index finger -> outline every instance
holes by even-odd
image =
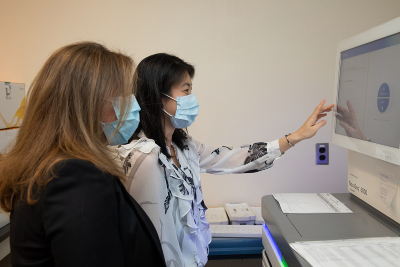
[[[324,112],[330,110],[334,107],[334,104],[330,104],[332,105],[323,106],[321,110],[321,112]]]
[[[315,116],[317,116],[320,112],[321,114],[321,110],[326,101],[326,99],[323,99],[319,105],[317,106],[312,115]]]

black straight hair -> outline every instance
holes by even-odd
[[[129,141],[140,138],[138,136],[141,131],[145,134],[147,138],[154,140],[157,145],[161,148],[161,152],[169,158],[172,156],[167,152],[164,128],[165,123],[162,99],[163,93],[169,95],[173,86],[179,84],[188,73],[191,79],[194,77],[195,71],[194,67],[176,56],[164,53],[159,53],[150,56],[142,60],[137,67],[134,76],[137,84],[136,89],[135,96],[141,108],[140,115],[140,122],[137,129]],[[172,140],[180,150],[184,150],[184,142],[187,138],[187,129],[175,129]]]

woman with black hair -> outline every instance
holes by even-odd
[[[192,91],[192,81],[195,71],[193,66],[174,56],[166,54],[155,54],[142,60],[136,70],[137,88],[136,97],[141,109],[139,126],[128,144],[117,147],[128,179],[127,186],[129,192],[139,203],[153,222],[159,235],[167,266],[203,266],[207,263],[208,246],[211,241],[211,233],[205,217],[205,207],[200,180],[200,172],[217,174],[258,172],[272,167],[274,160],[278,158],[287,150],[300,141],[314,136],[319,129],[326,124],[325,120],[316,122],[332,110],[333,105],[324,106],[325,100],[320,103],[313,113],[299,130],[280,139],[266,143],[255,143],[248,148],[232,149],[226,147],[212,148],[195,140],[184,131],[194,120],[198,113],[199,105]]]

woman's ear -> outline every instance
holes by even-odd
[[[162,94],[161,96],[161,102],[163,110],[166,104],[166,101],[165,96],[164,98]]]

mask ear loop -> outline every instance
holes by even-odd
[[[177,100],[166,94],[162,93],[163,95],[167,97],[176,101],[177,103]]]
[[[173,116],[163,109],[164,112],[171,117],[173,117]]]
[[[163,95],[176,101],[177,103],[177,100],[166,94],[162,93]],[[167,112],[163,109],[163,111],[171,117],[174,117],[172,115]]]

